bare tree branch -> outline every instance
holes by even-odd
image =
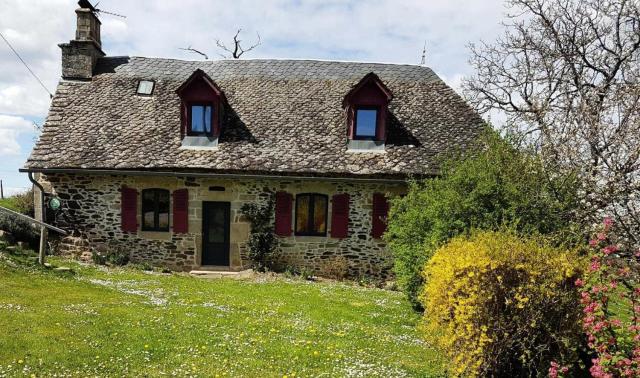
[[[463,83],[466,98],[481,112],[500,112],[506,116],[505,129],[538,150],[547,163],[577,174],[583,183],[584,220],[586,225],[607,213],[617,217],[628,233],[628,240],[639,244],[640,223],[640,2],[623,0],[507,0],[510,9],[504,35],[493,42],[471,46],[471,63],[477,74]]]
[[[261,38],[258,32],[257,35],[257,42],[249,47],[244,49],[241,44],[243,42],[239,38],[242,29],[238,29],[236,33],[233,38],[233,49],[227,47],[223,42],[218,39],[216,40],[216,44],[219,48],[228,53],[228,55],[222,54],[218,54],[225,58],[231,58],[238,59],[245,53],[253,50],[261,44]]]
[[[200,51],[189,46],[190,47],[184,48],[178,48],[181,50],[187,51],[198,54],[204,57],[205,60],[208,60],[208,56],[204,53]]]

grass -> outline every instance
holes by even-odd
[[[6,197],[8,198],[0,199],[0,207],[4,207],[15,211],[21,212],[22,210],[19,205],[16,197]]]
[[[175,376],[320,377],[378,377],[441,376],[442,362],[438,354],[421,340],[416,330],[419,316],[413,312],[401,293],[341,283],[315,283],[302,280],[262,276],[249,280],[216,279],[208,280],[180,274],[165,274],[145,272],[131,268],[105,268],[54,258],[51,263],[72,267],[74,273],[61,273],[36,267],[30,255],[3,252],[0,244],[0,376]]]

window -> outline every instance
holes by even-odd
[[[189,116],[190,122],[188,135],[210,135],[212,132],[213,110],[212,104],[192,104],[189,108]]]
[[[296,198],[296,207],[295,234],[305,236],[326,236],[327,224],[327,214],[328,198],[326,195],[318,194],[299,194]]]
[[[354,133],[355,139],[375,139],[376,137],[377,126],[378,110],[377,108],[366,108],[357,108],[355,116],[355,128]]]
[[[138,82],[137,93],[137,94],[146,95],[152,95],[155,83],[153,81],[145,80],[141,80]]]
[[[169,218],[170,194],[168,190],[158,189],[147,189],[142,191],[142,231],[169,231]]]

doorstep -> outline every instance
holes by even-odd
[[[227,266],[227,270],[215,270],[209,269],[203,270],[201,267],[197,270],[193,270],[189,272],[189,274],[197,277],[204,278],[232,278],[239,279],[251,277],[253,274],[253,270],[249,269],[241,271],[229,271]]]

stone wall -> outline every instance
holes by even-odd
[[[87,257],[92,249],[101,248],[114,243],[130,249],[132,261],[144,262],[177,270],[191,270],[200,266],[202,238],[202,201],[231,202],[230,251],[230,268],[234,270],[244,269],[251,266],[245,243],[249,235],[250,225],[239,212],[244,203],[267,201],[270,192],[285,191],[295,195],[299,193],[319,193],[331,196],[337,193],[349,193],[351,198],[350,206],[349,237],[342,239],[330,238],[331,204],[329,208],[327,237],[303,236],[281,237],[277,260],[280,266],[309,269],[321,273],[330,262],[338,257],[347,259],[350,275],[385,275],[391,266],[391,257],[382,241],[371,237],[372,196],[375,191],[395,195],[405,190],[404,185],[319,181],[255,179],[242,180],[177,177],[97,175],[87,176],[56,174],[39,177],[47,190],[60,197],[64,207],[56,216],[56,223],[61,227],[72,231],[72,235],[59,241],[59,251]],[[160,188],[172,191],[184,188],[189,189],[189,233],[176,235],[172,232],[151,232],[123,233],[120,228],[120,188],[124,186],[135,188],[139,191],[148,188]],[[210,191],[214,187],[223,187],[225,191]],[[140,216],[140,200],[138,200],[138,219]]]

